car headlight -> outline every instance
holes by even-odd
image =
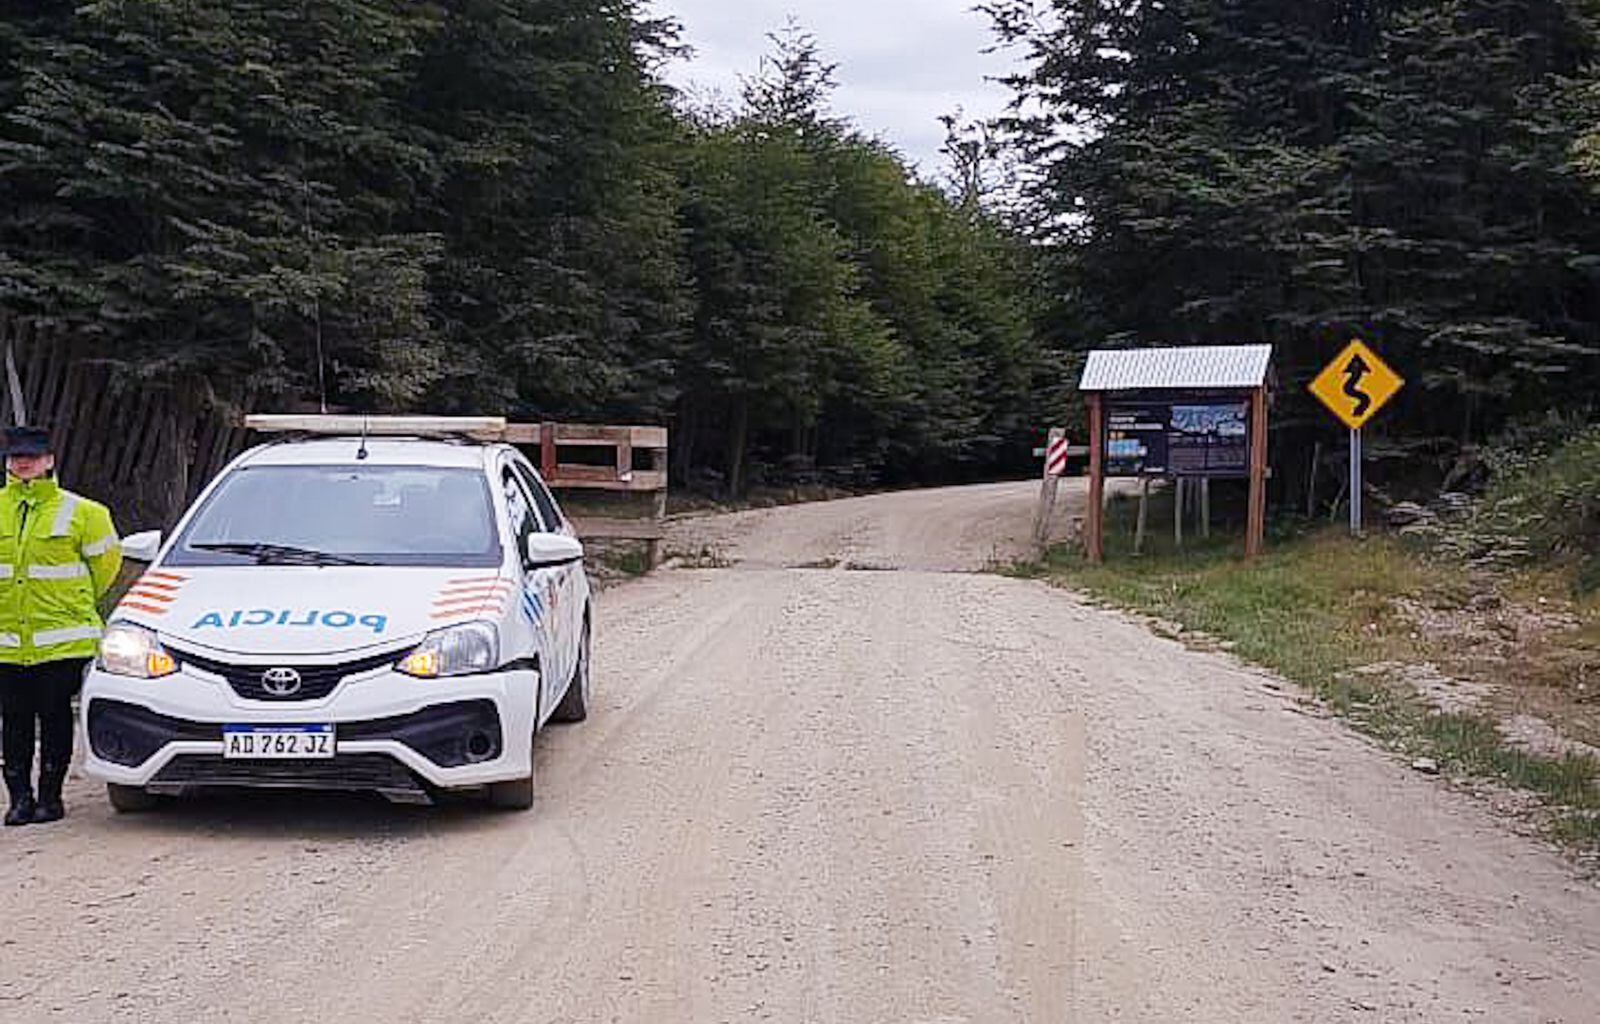
[[[428,634],[418,646],[397,664],[398,671],[419,678],[437,678],[466,675],[491,671],[499,666],[498,634],[494,626],[486,622],[474,622],[447,628]]]
[[[162,648],[154,632],[146,628],[129,623],[114,623],[106,629],[101,641],[98,664],[101,669],[114,675],[150,679],[162,677],[175,673],[178,669],[176,659]]]

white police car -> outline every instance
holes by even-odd
[[[313,428],[245,452],[206,489],[164,545],[157,533],[127,539],[129,557],[153,562],[110,617],[99,658],[87,675],[81,706],[87,745],[85,771],[104,781],[117,810],[145,809],[158,797],[210,786],[313,788],[374,791],[401,802],[426,802],[439,790],[483,788],[495,805],[526,809],[533,800],[532,738],[545,721],[582,721],[590,700],[591,597],[579,542],[532,465],[512,446],[473,440],[504,421],[437,418],[252,417],[256,429]]]

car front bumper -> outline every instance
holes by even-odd
[[[86,678],[80,709],[86,742],[84,772],[103,781],[168,793],[212,785],[372,790],[394,799],[426,799],[427,789],[469,788],[528,776],[539,673],[530,668],[440,680],[421,680],[387,669],[347,679],[321,700],[264,702],[242,698],[224,680],[185,669],[155,681],[114,676],[95,667]],[[332,759],[260,760],[223,758],[223,727],[316,725],[333,724],[336,753]]]

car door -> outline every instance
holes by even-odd
[[[561,592],[559,613],[561,617],[563,642],[567,645],[566,655],[574,666],[579,655],[584,609],[582,605],[584,565],[578,564],[562,568],[558,582]],[[519,461],[515,467],[517,474],[527,488],[547,530],[571,536],[575,534],[548,488],[529,465]]]
[[[527,539],[536,533],[547,532],[529,491],[509,461],[502,464],[500,475],[514,544],[522,570],[522,613],[528,618],[541,654],[540,715],[547,715],[572,669],[572,664],[564,642],[560,603],[560,583],[558,576],[564,569],[539,568],[530,563]]]

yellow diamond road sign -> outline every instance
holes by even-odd
[[[1366,345],[1356,339],[1310,384],[1310,389],[1350,430],[1358,430],[1377,414],[1404,386],[1404,381]]]

